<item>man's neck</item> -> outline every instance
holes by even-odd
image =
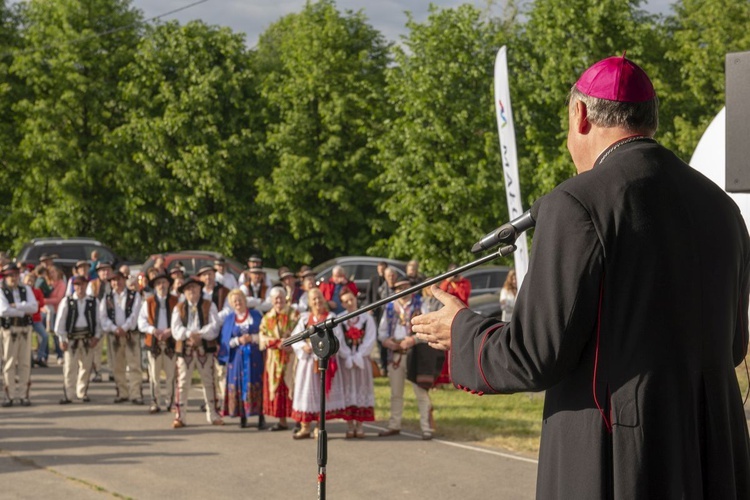
[[[638,132],[618,127],[592,127],[590,138],[590,147],[587,149],[588,155],[585,165],[589,165],[589,167],[579,171],[579,173],[588,170],[593,169],[598,158],[613,145],[619,141],[635,136],[644,135]]]

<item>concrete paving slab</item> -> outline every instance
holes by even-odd
[[[191,394],[188,428],[172,430],[170,413],[150,415],[146,406],[113,403],[114,385],[108,382],[90,385],[91,402],[59,406],[62,380],[61,367],[32,370],[32,407],[0,409],[0,483],[11,498],[128,498],[145,499],[156,498],[209,499],[232,498],[269,499],[308,499],[317,497],[317,440],[294,441],[289,431],[273,432],[239,428],[237,419],[227,419],[225,427],[210,426],[198,408],[202,397],[197,387]],[[366,439],[344,440],[345,424],[339,420],[329,423],[327,490],[329,498],[352,499],[394,498],[467,499],[534,499],[536,466],[534,458],[437,439],[426,441],[408,433],[389,438],[375,437],[383,422],[368,426]]]

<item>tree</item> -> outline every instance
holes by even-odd
[[[0,122],[0,219],[5,219],[10,216],[12,195],[19,172],[18,144],[20,139],[16,117],[12,110],[13,104],[24,97],[27,88],[10,71],[13,60],[20,47],[20,33],[18,16],[3,0],[0,4],[0,115],[5,118]],[[10,239],[5,226],[0,223],[0,237],[6,241]]]
[[[254,201],[256,195],[255,180],[267,174],[267,169],[257,157],[265,139],[250,52],[245,48],[244,37],[229,30],[195,21],[183,26],[173,22],[156,27],[143,38],[133,60],[122,72],[121,99],[127,109],[124,123],[111,135],[110,144],[117,151],[120,164],[115,182],[124,196],[123,210],[125,217],[118,226],[131,253],[174,250],[184,246],[217,250],[232,255],[257,247],[263,225]]]
[[[2,232],[13,237],[16,249],[28,238],[43,235],[77,236],[82,235],[104,238],[118,248],[117,220],[123,216],[121,196],[111,189],[117,166],[111,151],[103,142],[106,134],[121,123],[123,110],[117,98],[118,72],[131,60],[139,35],[141,15],[127,0],[59,0],[54,2],[33,0],[22,6],[23,29],[21,50],[16,54],[10,71],[29,89],[29,95],[13,105],[20,135],[19,152],[22,157],[10,205],[13,211],[2,222]]]
[[[479,235],[507,216],[493,102],[493,68],[495,55],[504,38],[503,26],[498,20],[485,18],[479,10],[468,4],[454,9],[440,10],[432,5],[427,22],[419,24],[410,17],[407,23],[410,33],[403,41],[404,47],[395,48],[395,66],[389,70],[387,93],[397,115],[386,123],[386,133],[377,141],[379,153],[377,158],[383,172],[371,185],[381,193],[381,208],[389,217],[382,230],[393,234],[373,247],[376,252],[399,258],[418,258],[428,271],[444,270],[450,261],[461,262],[469,257],[469,249]]]
[[[602,58],[625,53],[653,76],[660,76],[654,63],[662,55],[655,29],[655,18],[638,9],[641,0],[604,0],[596,3],[585,0],[536,0],[515,46],[509,48],[509,62],[511,77],[511,88],[517,127],[519,164],[523,190],[530,203],[576,172],[565,145],[568,119],[566,97],[576,78],[589,66]]]
[[[388,63],[388,46],[380,34],[369,25],[361,13],[339,12],[332,1],[323,0],[315,3],[307,3],[302,12],[288,15],[273,25],[260,37],[256,57],[258,70],[262,77],[262,94],[266,103],[266,118],[268,125],[268,152],[273,163],[272,174],[258,181],[258,202],[268,215],[269,229],[265,232],[262,246],[281,263],[292,264],[323,260],[335,254],[364,252],[375,239],[370,230],[378,216],[374,208],[375,195],[368,184],[377,174],[371,138],[378,136],[386,112],[384,71]]]
[[[663,37],[669,41],[669,47],[665,54],[665,59],[674,70],[670,75],[669,92],[663,98],[669,105],[669,112],[661,114],[661,121],[666,130],[662,140],[666,146],[674,149],[685,161],[689,161],[700,138],[711,121],[725,104],[725,55],[730,52],[746,51],[750,46],[750,33],[747,28],[750,23],[750,3],[746,0],[682,0],[673,6],[675,13],[665,21]]]

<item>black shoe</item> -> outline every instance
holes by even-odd
[[[266,427],[265,419],[263,415],[260,415],[258,421],[258,429],[261,430],[265,429]]]
[[[200,411],[203,412],[207,411],[206,410],[206,405],[204,402],[200,407]]]
[[[90,402],[91,401],[89,397],[87,396],[85,396],[81,398],[81,402],[86,403]]]
[[[240,420],[240,427],[242,428],[246,428],[247,426],[247,418],[243,416]]]
[[[48,366],[47,362],[44,360],[37,360],[36,362],[37,366],[43,368],[47,368]]]
[[[26,407],[31,406],[31,402],[30,402],[29,398],[24,398],[20,400],[20,405]]]
[[[70,404],[73,402],[69,399],[65,398],[59,400],[59,404],[62,405]]]
[[[8,407],[12,407],[13,405],[13,401],[14,400],[10,399],[2,402],[2,404],[0,404],[0,406],[7,408]]]
[[[117,404],[121,403],[129,401],[128,400],[128,398],[122,397],[118,397],[114,399],[114,403]]]
[[[292,430],[294,434],[300,431],[301,429],[301,423],[299,422],[297,422]]]
[[[280,423],[276,423],[268,429],[269,431],[274,432],[285,430],[289,430],[289,427],[285,425],[281,425]]]
[[[141,398],[136,398],[132,400],[132,404],[137,405],[143,405],[144,403],[143,399]]]
[[[90,380],[95,383],[99,383],[103,381],[102,379],[102,375],[98,373],[96,373],[94,377]]]

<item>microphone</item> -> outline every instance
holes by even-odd
[[[513,244],[523,232],[535,226],[537,216],[539,209],[539,200],[536,201],[531,208],[515,219],[506,223],[487,234],[482,238],[472,247],[471,252],[476,253],[494,248],[504,244]]]

